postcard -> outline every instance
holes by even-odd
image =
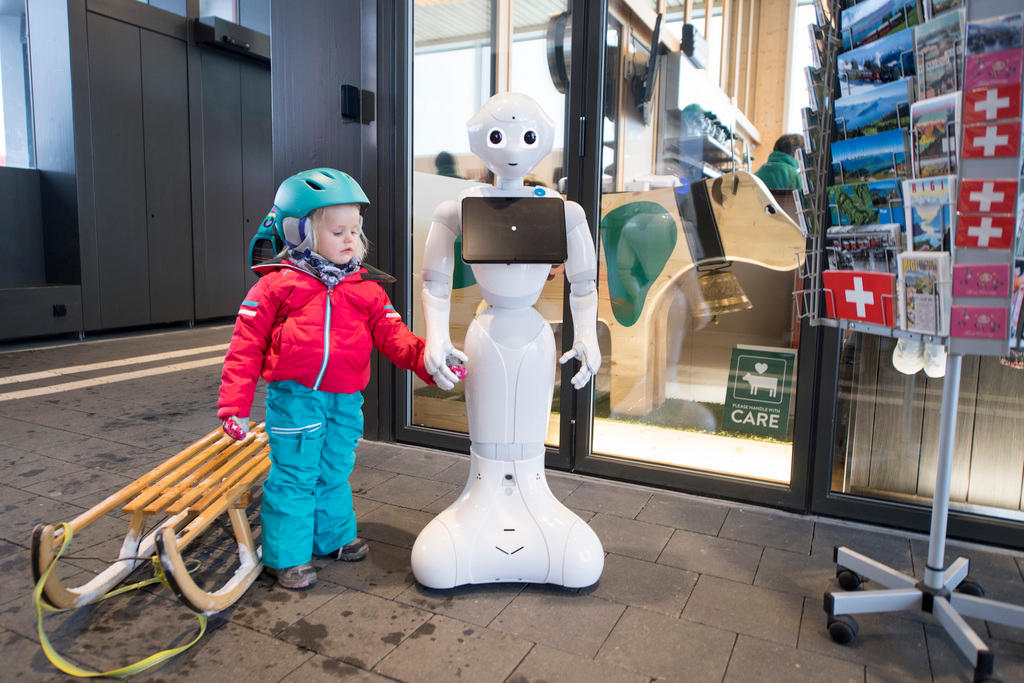
[[[830,227],[826,232],[825,249],[829,268],[833,270],[852,270],[878,272],[895,272],[895,256],[901,249],[901,228],[897,223],[887,224],[855,225]]]
[[[967,125],[963,127],[963,144],[962,157],[966,159],[971,158],[1015,158],[1019,155],[1021,125],[1020,121],[1009,121]]]
[[[903,182],[903,193],[908,240],[908,248],[914,251],[941,251],[948,247],[949,235],[953,220],[953,187],[955,183],[955,176],[945,176],[926,179],[908,180]]]
[[[915,25],[921,21],[917,0],[864,0],[841,12],[842,42],[842,50],[846,51]]]
[[[966,32],[964,88],[969,90],[984,87],[1000,85],[1020,85],[1022,65],[1024,57],[1024,13],[1011,14],[967,22]]]
[[[912,149],[915,172],[915,176],[920,178],[953,174],[957,173],[957,122],[960,117],[959,107],[960,101],[958,92],[944,95],[913,103],[910,108]]]
[[[957,338],[998,339],[1007,339],[1007,324],[1009,309],[1004,306],[976,306],[954,305],[952,309],[950,335]]]
[[[953,297],[1010,297],[1011,271],[1010,263],[997,265],[953,265]]]
[[[850,271],[837,271],[825,270],[822,275],[828,317],[855,320],[892,327],[894,323],[894,315],[895,275],[887,273]]]
[[[946,311],[950,303],[949,290],[949,274],[950,254],[943,252],[924,254],[907,252],[899,255],[898,264],[900,326],[910,331],[934,335],[944,335],[948,333],[948,315]]]
[[[964,93],[964,102],[963,123],[968,124],[1006,120],[1019,120],[1021,116],[1022,92],[1021,84],[1012,85],[1005,85],[986,87],[969,90]]]
[[[960,184],[958,199],[958,212],[966,213],[1016,214],[1017,210],[1017,180],[1005,179],[985,179],[963,178]]]
[[[841,96],[851,95],[866,88],[872,88],[878,85],[914,75],[915,71],[915,63],[913,51],[913,29],[907,28],[856,48],[840,54],[837,59],[837,67]]]
[[[1012,245],[1014,226],[1013,216],[1005,215],[982,215],[960,214],[957,219],[956,234],[954,244],[959,247],[967,247],[1000,250],[1010,249]]]
[[[834,177],[841,184],[874,181],[889,178],[904,177],[908,175],[905,131],[902,128],[872,135],[832,143],[831,147]]]
[[[902,226],[904,222],[904,209],[900,181],[892,179],[873,182],[833,186],[827,189],[832,225],[861,225],[897,223]]]
[[[963,40],[965,15],[963,9],[943,14],[917,27],[914,31],[914,49],[915,53],[917,98],[919,100],[938,96],[960,90],[960,77],[963,60]]]
[[[924,0],[924,9],[926,18],[931,19],[945,12],[962,7],[965,0]]]
[[[890,82],[835,100],[834,105],[835,127],[839,139],[846,139],[873,134],[907,126],[910,115],[910,104],[914,93],[913,77]]]

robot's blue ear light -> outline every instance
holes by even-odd
[[[686,194],[690,192],[690,187],[691,183],[688,178],[682,176],[678,178],[678,184],[675,188],[676,193],[682,195]]]
[[[546,192],[543,188],[538,187],[534,189],[534,195],[535,195],[539,197],[545,196]]]

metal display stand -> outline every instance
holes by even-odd
[[[815,196],[803,204],[808,212],[820,212],[807,220],[821,226],[808,237],[808,249],[801,273],[807,288],[794,292],[798,316],[809,319],[809,323],[869,334],[944,344],[948,350],[940,416],[937,469],[932,508],[927,563],[922,581],[845,547],[833,548],[838,582],[843,590],[826,592],[823,599],[829,633],[835,642],[846,645],[854,640],[859,629],[852,615],[920,610],[933,615],[974,668],[974,681],[996,681],[993,653],[963,617],[972,617],[1024,629],[1024,608],[983,598],[980,585],[968,578],[969,560],[960,556],[947,567],[944,561],[962,360],[963,355],[1006,355],[1010,341],[961,339],[919,334],[892,327],[858,321],[829,319],[820,314],[824,295],[821,272],[827,265],[823,236],[827,225],[827,201],[824,197],[828,183],[828,156],[834,106],[830,95],[820,105],[816,171]],[[827,80],[834,76],[839,40],[839,3],[832,0],[820,0],[818,16],[826,37],[827,54],[820,55]],[[1021,158],[999,160],[960,160],[959,178],[1020,178]],[[972,0],[966,4],[968,21],[1022,11],[1017,0]],[[954,262],[993,264],[1005,256],[980,249],[956,248]],[[860,590],[863,579],[870,579],[884,588],[873,590]],[[963,300],[968,305],[977,301]]]

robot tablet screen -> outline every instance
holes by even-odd
[[[538,263],[559,264],[566,261],[567,254],[564,201],[556,197],[467,197],[462,200],[462,256],[465,263]]]

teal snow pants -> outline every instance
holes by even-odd
[[[326,555],[355,539],[357,532],[351,489],[348,479],[354,465],[357,442],[363,432],[362,393],[344,394],[313,390],[293,381],[281,381],[268,384],[266,422],[272,466],[263,488],[262,509],[262,559],[266,566],[278,569],[309,563],[312,554]]]

